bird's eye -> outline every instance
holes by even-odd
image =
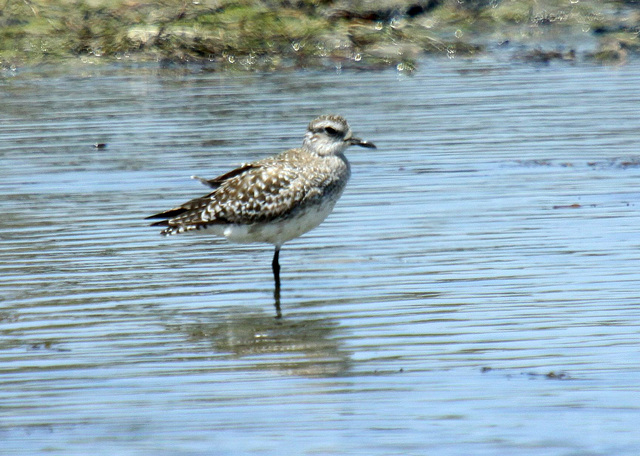
[[[330,135],[333,136],[338,136],[339,134],[339,132],[335,129],[332,127],[325,127],[325,132]]]

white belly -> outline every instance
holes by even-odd
[[[300,236],[319,225],[332,211],[335,204],[335,200],[322,205],[311,207],[294,217],[276,222],[264,223],[259,223],[248,225],[214,225],[207,228],[205,232],[210,232],[213,234],[223,236],[231,242],[238,243],[269,243],[277,246],[281,246],[286,242]]]

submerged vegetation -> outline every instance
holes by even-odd
[[[0,66],[5,68],[68,59],[79,59],[90,62],[115,60],[175,62],[205,62],[217,68],[257,69],[262,70],[314,67],[350,67],[366,69],[394,66],[405,71],[412,70],[418,57],[427,53],[451,57],[480,55],[491,52],[504,52],[511,58],[541,62],[582,59],[606,63],[621,63],[640,49],[640,1],[630,0],[234,0],[0,0]]]

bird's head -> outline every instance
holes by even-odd
[[[335,115],[324,115],[317,118],[310,122],[302,146],[322,156],[339,154],[344,152],[350,146],[355,145],[367,148],[376,148],[376,146],[372,143],[353,136],[350,128],[347,122],[343,117]]]

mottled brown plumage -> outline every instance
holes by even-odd
[[[267,242],[276,246],[273,265],[277,293],[279,297],[279,271],[278,256],[280,247],[286,242],[314,228],[326,218],[343,192],[350,175],[350,166],[343,152],[352,144],[375,149],[372,143],[353,137],[347,121],[339,116],[322,116],[313,120],[309,125],[301,148],[291,149],[274,156],[241,166],[214,179],[196,178],[213,189],[211,193],[147,218],[162,219],[151,226],[164,226],[163,235],[171,235],[205,228],[214,234],[223,236],[233,242]]]
[[[342,157],[332,156],[322,157],[302,148],[289,150],[278,155],[239,168],[207,182],[216,185],[215,190],[207,195],[190,201],[176,208],[153,216],[153,218],[166,218],[166,220],[154,223],[153,226],[167,226],[163,234],[170,235],[215,225],[228,224],[248,225],[273,222],[274,220],[290,218],[302,212],[309,206],[320,204],[324,198],[337,199],[344,188],[350,174],[348,162]]]

